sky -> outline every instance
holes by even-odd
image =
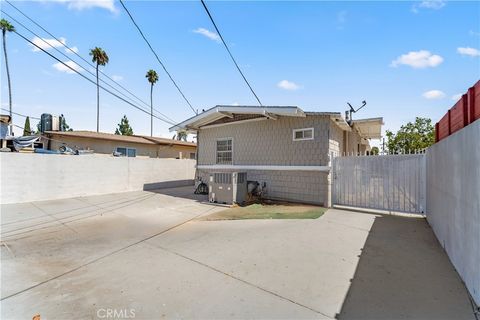
[[[243,72],[264,105],[295,105],[306,111],[335,111],[344,113],[348,102],[357,107],[365,99],[368,105],[356,114],[354,118],[384,117],[385,129],[396,131],[401,125],[420,117],[429,117],[436,123],[470,86],[480,79],[480,2],[440,1],[375,1],[334,2],[320,1],[293,2],[279,1],[206,1],[208,8]],[[136,103],[147,110],[150,100],[150,85],[144,75],[152,68],[160,75],[153,92],[154,108],[179,123],[194,114],[162,69],[119,3],[112,0],[46,0],[40,1],[13,1],[14,5],[84,58],[90,60],[89,49],[101,46],[111,59],[101,70],[148,104]],[[199,1],[125,1],[127,6],[164,64],[193,106],[200,111],[220,104],[243,105],[257,105],[256,101],[233,64]],[[64,114],[69,125],[76,130],[96,130],[96,86],[10,32],[7,37],[7,48],[12,81],[13,111],[35,117],[43,113]],[[100,131],[113,133],[123,115],[127,116],[135,134],[150,134],[150,116],[105,92],[100,92]],[[88,77],[94,79],[88,72],[78,67],[75,62],[93,70],[5,2],[0,8],[66,54],[66,58],[2,13],[15,26],[18,32],[41,46]],[[1,53],[1,108],[8,108],[8,94],[4,57]],[[154,136],[173,137],[168,128],[172,125],[154,119]],[[24,126],[24,117],[14,116],[14,124]]]

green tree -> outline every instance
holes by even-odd
[[[182,130],[183,131],[177,131],[177,140],[180,140],[187,141],[188,132],[187,134],[187,132]]]
[[[7,52],[6,45],[6,33],[9,32],[14,32],[15,30],[14,26],[8,21],[4,19],[0,19],[0,27],[2,31],[3,45],[5,60],[7,78],[9,97],[9,114],[11,118],[12,116],[12,99],[11,82],[9,69]]]
[[[109,61],[109,58],[105,51],[102,48],[96,47],[93,49],[91,49],[89,54],[92,56],[92,62],[96,63],[96,69],[97,91],[97,132],[99,132],[99,65],[105,66]]]
[[[379,153],[379,148],[375,146],[371,148],[370,154],[373,155],[378,155]]]
[[[25,120],[23,135],[23,136],[27,136],[32,134],[32,132],[30,124],[30,120],[28,116],[27,116]]]
[[[66,131],[74,131],[72,127],[71,129],[70,127],[67,123],[64,115],[62,113],[61,118],[62,116],[61,120],[62,118],[61,126],[61,130]]]
[[[404,153],[413,152],[427,148],[435,143],[435,134],[431,119],[425,118],[417,117],[413,123],[409,122],[401,127],[396,134],[388,130],[385,132],[388,140],[387,145],[388,151],[391,153]]]
[[[115,133],[117,135],[129,135],[127,136],[133,135],[133,130],[131,126],[130,127],[129,122],[125,114],[118,125],[118,128],[116,128]]]
[[[150,88],[151,111],[151,136],[153,136],[153,88],[154,84],[158,81],[158,75],[155,70],[149,69],[151,70],[147,71],[146,77],[151,85]]]

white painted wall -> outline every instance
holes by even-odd
[[[142,190],[146,184],[174,181],[183,182],[194,179],[195,169],[195,160],[181,159],[136,158],[110,157],[92,155],[78,156],[37,154],[9,153],[0,153],[0,203],[13,203],[66,198],[72,197]]]
[[[464,281],[476,304],[480,306],[480,121],[477,121],[429,148],[427,152],[427,219],[458,272]]]

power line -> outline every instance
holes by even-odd
[[[67,49],[89,65],[95,69],[95,66],[72,49],[59,39],[27,15],[7,0],[6,1],[7,3],[38,27],[48,34]],[[4,13],[17,23],[30,32],[36,36],[45,43],[67,58],[71,59],[51,44],[40,37],[37,34],[7,13],[1,11]],[[132,96],[149,108],[151,107],[144,101],[136,95],[114,80],[102,71],[100,69],[99,72],[111,81],[121,88],[127,92]],[[166,115],[154,108],[153,110],[171,122],[176,122]],[[125,97],[127,96],[106,82],[102,79],[99,79],[104,83]],[[91,71],[85,68],[76,62],[75,63],[91,74],[95,76]]]
[[[214,27],[220,38],[228,53],[235,65],[240,74],[252,93],[255,97],[261,107],[263,105],[262,104],[260,100],[250,84],[247,80],[236,61],[233,56],[231,52],[223,38],[215,22],[206,5],[204,1],[205,0],[201,0],[201,2]]]
[[[97,85],[95,81],[92,80],[72,67],[62,61],[36,44],[34,43],[24,36],[17,31],[14,31],[15,33],[26,41],[28,42],[54,59],[68,68],[73,72],[79,75],[83,78],[95,85]],[[149,115],[151,113],[126,100],[118,95],[107,89],[101,85],[99,85],[100,88],[133,107]],[[174,124],[167,121],[154,115],[154,117],[169,124]],[[3,10],[1,10],[4,14]]]
[[[30,119],[41,120],[41,119],[36,117],[25,115],[11,111],[13,112],[11,113],[22,117],[29,117]],[[0,109],[4,111],[9,111],[8,109],[2,108]]]
[[[198,113],[193,107],[180,88],[174,80],[170,73],[167,70],[165,66],[159,58],[157,54],[147,39],[142,31],[129,11],[122,0],[119,0],[122,6],[139,32],[142,37],[162,67],[163,69],[184,99],[195,114],[199,114]]]

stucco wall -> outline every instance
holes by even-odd
[[[0,153],[1,182],[0,197],[0,203],[12,203],[67,198],[72,197],[141,190],[147,185],[151,187],[159,183],[176,182],[180,184],[185,184],[194,179],[195,169],[195,160],[190,160],[112,157],[94,155],[76,156],[14,153]]]
[[[199,149],[199,164],[216,164],[216,140],[220,138],[233,138],[233,164],[264,165],[315,165],[320,166],[328,164],[328,138],[330,122],[330,118],[325,116],[307,116],[306,118],[280,117],[276,120],[265,120],[233,124],[217,127],[201,129],[198,141]],[[314,127],[314,140],[293,141],[293,129],[309,128]]]
[[[50,140],[50,150],[57,150],[64,143],[71,147],[76,147],[86,149],[91,149],[100,154],[107,154],[111,155],[117,147],[122,147],[135,148],[137,151],[137,156],[142,156],[154,158],[190,158],[190,153],[196,153],[196,147],[176,146],[166,146],[151,144],[145,144],[126,142],[112,141],[100,139],[96,139],[64,136],[55,136],[51,137],[59,141]]]
[[[439,241],[444,248],[477,304],[480,305],[480,120],[477,121],[430,147],[427,151],[427,219]]]

